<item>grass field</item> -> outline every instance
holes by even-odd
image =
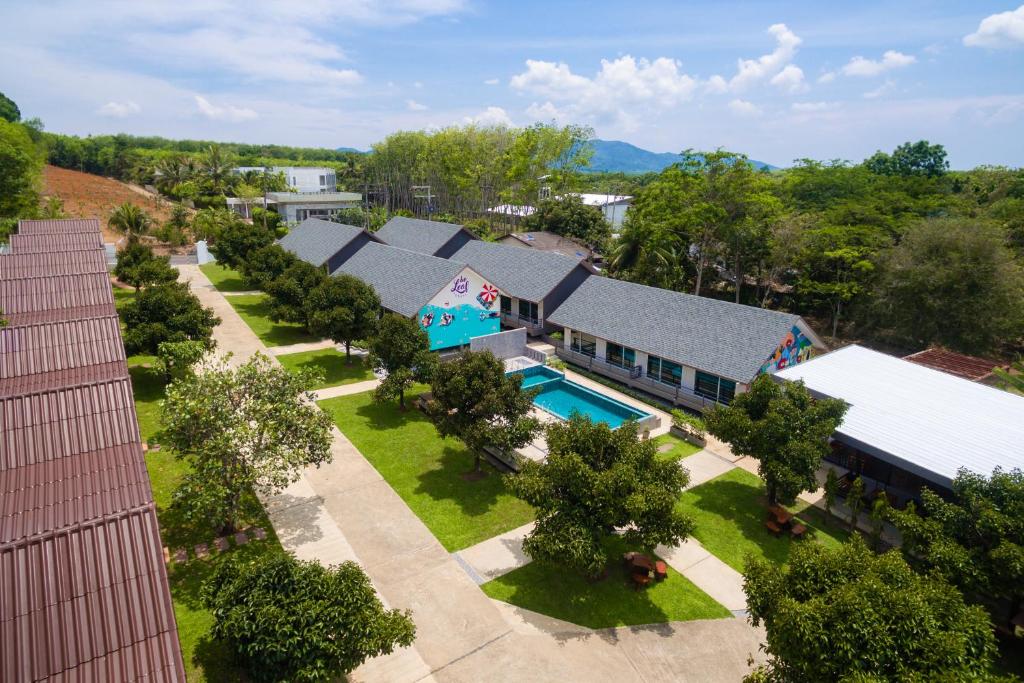
[[[774,537],[765,529],[766,507],[764,485],[760,478],[740,468],[736,468],[718,477],[684,492],[679,506],[696,521],[694,536],[707,550],[738,571],[743,571],[746,556],[751,555],[760,559],[768,559],[781,564],[787,562],[792,544],[808,541],[794,541],[787,536]],[[848,531],[835,520],[826,523],[818,510],[793,508],[799,513],[799,518],[810,528],[813,538],[810,542],[818,542],[831,547],[837,546],[848,538]]]
[[[274,323],[270,317],[270,307],[268,297],[264,294],[231,296],[226,298],[246,323],[267,347],[281,346],[319,341],[312,336],[300,325],[288,323]]]
[[[200,270],[208,277],[215,288],[222,292],[236,292],[249,291],[242,278],[241,274],[234,270],[215,263],[208,263],[200,266]]]
[[[667,444],[672,445],[671,449],[664,452],[659,452],[659,457],[664,458],[678,457],[685,458],[700,451],[701,448],[690,443],[671,434],[667,433],[654,438],[654,440],[659,448]]]
[[[375,378],[372,368],[366,364],[364,356],[352,356],[351,362],[346,361],[345,354],[334,349],[319,350],[276,356],[282,367],[292,371],[303,369],[315,369],[321,371],[325,378],[323,382],[311,388],[316,389],[370,380]]]
[[[359,450],[449,551],[462,549],[531,521],[534,515],[531,506],[511,495],[496,471],[484,464],[485,477],[476,481],[465,480],[464,475],[473,469],[474,457],[456,440],[442,440],[426,417],[413,408],[401,412],[395,402],[377,404],[372,401],[372,391],[320,401],[321,407],[329,413],[341,431]]]
[[[491,597],[543,614],[591,628],[600,628],[679,621],[732,617],[731,613],[679,573],[669,568],[669,578],[636,591],[621,563],[621,555],[629,549],[620,537],[608,539],[606,546],[609,554],[608,577],[596,582],[588,580],[568,569],[538,562],[530,563],[483,585],[482,590]]]

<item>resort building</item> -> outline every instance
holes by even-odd
[[[462,225],[397,216],[391,219],[374,234],[386,244],[403,249],[442,258],[448,258],[467,243],[479,239]]]
[[[290,189],[295,192],[304,193],[332,193],[337,191],[337,182],[335,169],[327,167],[298,167],[290,166],[286,167],[276,166],[269,169],[271,174],[283,174]],[[240,174],[254,171],[260,173],[266,172],[267,168],[258,166],[248,166],[234,168],[233,173]]]
[[[960,468],[988,476],[998,466],[1005,470],[1024,467],[1024,397],[854,344],[776,373],[778,381],[803,381],[813,394],[841,399],[850,406],[832,440],[833,451],[827,460],[848,472],[842,481],[848,482],[856,474],[865,480],[867,492],[884,491],[892,503],[899,506],[918,497],[923,486],[947,494]]]
[[[374,242],[382,242],[379,238],[365,230],[354,226],[313,218],[309,218],[290,230],[286,236],[277,241],[280,246],[300,259],[331,273],[367,243]]]
[[[144,457],[120,329],[107,273],[97,272],[96,257],[103,257],[98,221],[84,232],[80,221],[68,221],[68,232],[59,231],[61,221],[24,221],[10,240],[16,254],[0,256],[0,308],[7,323],[0,330],[0,530],[0,681],[110,681],[117,680],[186,681],[155,508]],[[79,236],[91,245],[92,257],[79,257],[84,248]],[[39,250],[39,238],[49,238],[49,249]],[[60,266],[55,275],[44,269],[51,263]]]
[[[584,205],[595,207],[599,209],[612,228],[613,232],[619,232],[628,210],[633,200],[633,196],[605,194],[583,193],[578,195]]]
[[[603,259],[591,249],[579,241],[550,232],[544,231],[535,231],[531,232],[513,232],[498,240],[499,244],[529,248],[541,251],[555,253],[581,260],[597,265]]]
[[[416,320],[429,335],[431,350],[450,349],[468,344],[472,338],[498,332],[500,328],[498,308],[499,289],[476,270],[461,263],[370,241],[343,262],[332,274],[345,273],[359,278],[374,288],[384,309]]]
[[[475,240],[467,243],[451,256],[451,260],[465,264],[486,277],[501,290],[500,309],[502,324],[511,327],[525,327],[530,335],[536,335],[556,329],[546,316],[560,306],[588,277],[597,272],[593,266],[577,258],[551,252],[541,251]]]
[[[327,219],[337,215],[341,210],[361,207],[362,194],[347,192],[272,192],[267,194],[267,201],[268,207],[272,205],[287,223],[292,224],[299,223],[311,217]]]
[[[727,405],[736,394],[745,391],[756,376],[801,363],[827,347],[799,316],[651,287],[593,275],[582,282],[548,316],[547,322],[562,329],[565,345],[557,351],[562,358],[677,404],[699,410],[721,403]]]

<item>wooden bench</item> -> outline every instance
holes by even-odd
[[[656,580],[661,581],[667,578],[667,566],[665,562],[658,559],[655,563],[655,576]]]
[[[766,527],[773,535],[778,536],[782,533],[782,527],[773,519],[769,519],[764,522]]]
[[[790,533],[793,539],[798,539],[804,538],[808,531],[807,527],[803,524],[795,520],[790,529]]]

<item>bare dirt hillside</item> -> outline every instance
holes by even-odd
[[[44,169],[44,196],[58,196],[63,200],[65,211],[70,217],[93,218],[100,219],[105,241],[116,242],[119,236],[108,229],[107,218],[116,207],[126,202],[134,204],[148,212],[158,224],[164,222],[170,215],[170,204],[140,188],[135,188],[117,180],[82,172],[47,165]]]

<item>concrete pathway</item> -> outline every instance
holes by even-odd
[[[574,626],[566,632],[562,622],[533,618],[523,610],[498,605],[483,593],[456,558],[444,548],[387,483],[341,432],[335,430],[330,464],[306,470],[302,478],[280,494],[263,501],[284,547],[302,558],[314,558],[327,564],[352,559],[364,568],[386,605],[410,610],[418,631],[414,646],[368,662],[348,676],[351,681],[578,681],[738,681],[749,671],[748,656],[763,662],[759,647],[764,632],[736,619],[663,624],[593,631]],[[267,350],[196,266],[182,266],[181,279],[188,281],[203,304],[214,309],[223,322],[214,332],[220,351],[235,351],[234,363]]]
[[[533,529],[535,523],[531,522],[518,528],[511,530],[453,554],[477,584],[482,584],[527,564],[531,561],[522,548],[523,541]]]
[[[316,401],[359,393],[375,390],[382,380],[376,379],[340,385],[313,391]]]
[[[343,353],[343,347],[328,339],[315,342],[302,343],[272,347],[268,348],[269,354],[275,356],[285,355],[295,353],[328,349],[336,349]],[[356,350],[353,348],[353,354],[357,355]]]
[[[222,295],[229,297],[240,296],[244,296],[261,295],[264,293],[260,290],[245,290],[241,291],[235,291],[221,292]]]
[[[685,458],[680,464],[690,472],[690,481],[686,488],[689,489],[700,485],[733,469],[735,465],[717,454],[705,449]]]
[[[675,547],[660,546],[655,550],[665,561],[671,567],[687,578],[711,597],[738,616],[746,616],[747,603],[743,587],[743,579],[741,574],[709,552],[696,539],[690,538],[680,545]]]

